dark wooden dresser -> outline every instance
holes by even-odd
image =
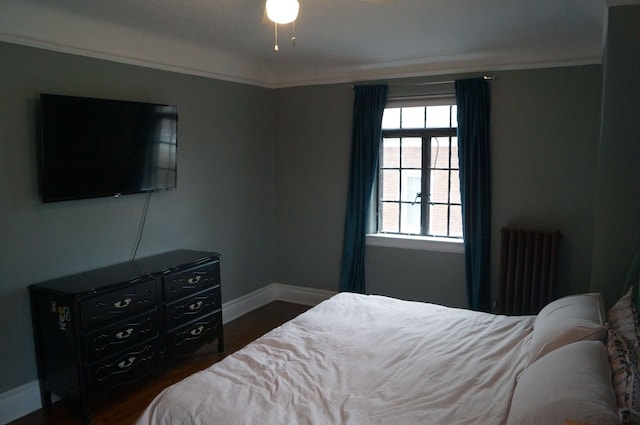
[[[110,392],[119,387],[136,381],[187,356],[203,345],[217,340],[220,352],[224,349],[220,289],[220,257],[218,253],[184,250],[178,250],[35,284],[29,287],[38,372],[43,406],[50,406],[52,393],[64,398],[73,397],[79,400],[83,424],[89,423],[89,405],[92,397]]]

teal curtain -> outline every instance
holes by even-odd
[[[490,103],[488,82],[482,78],[457,80],[455,84],[458,126],[458,138],[461,198],[462,208],[466,282],[469,307],[475,310],[490,312],[491,307],[490,274],[490,236],[491,230],[490,215],[491,207],[489,137],[490,113]]]
[[[365,240],[370,199],[378,166],[379,150],[381,135],[381,124],[388,91],[388,85],[354,86],[355,98],[353,108],[350,171],[346,217],[345,221],[343,250],[340,283],[340,291],[344,291],[364,293],[366,288],[364,270]]]

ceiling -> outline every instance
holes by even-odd
[[[410,76],[597,63],[601,61],[607,6],[640,2],[635,0],[606,1],[602,0],[300,0],[300,12],[295,25],[296,46],[290,44],[291,25],[279,26],[279,52],[274,51],[274,25],[264,20],[264,0],[0,0],[0,40],[76,54],[273,88],[328,83],[361,81]]]

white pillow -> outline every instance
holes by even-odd
[[[592,425],[620,425],[620,420],[611,381],[611,370],[605,345],[598,341],[579,341],[557,349],[537,361],[526,369],[520,377],[513,395],[507,425],[563,425],[567,423],[582,423]]]
[[[568,296],[554,301],[543,308],[535,319],[529,350],[529,360],[530,364],[552,351],[567,344],[583,340],[598,340],[604,342],[607,332],[603,300],[600,294],[595,293]]]

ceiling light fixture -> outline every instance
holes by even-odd
[[[266,0],[266,12],[269,19],[275,23],[275,41],[274,50],[279,51],[278,42],[278,24],[284,24],[293,23],[292,28],[292,43],[295,47],[296,38],[295,37],[295,21],[297,17],[299,9],[299,2],[296,0]]]

